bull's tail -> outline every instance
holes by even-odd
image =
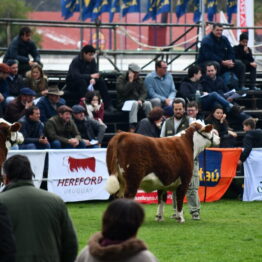
[[[117,150],[119,142],[123,139],[123,136],[119,135],[117,135],[111,139],[108,145],[107,150],[107,164],[109,175],[105,188],[108,193],[112,195],[117,193],[117,197],[124,197],[124,193],[125,183],[122,172],[121,172],[118,161],[118,154]]]

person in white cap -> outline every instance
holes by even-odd
[[[143,110],[146,115],[152,110],[152,106],[150,101],[146,101],[147,93],[146,89],[143,85],[143,81],[139,77],[139,72],[141,71],[140,67],[136,64],[133,63],[128,65],[128,71],[118,77],[117,80],[116,86],[118,98],[118,107],[121,109],[126,101],[131,101],[132,105],[129,112],[129,123],[130,127],[129,131],[134,132],[138,121],[138,113],[140,109]]]

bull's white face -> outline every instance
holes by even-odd
[[[209,132],[198,131],[194,132],[193,138],[194,152],[194,159],[206,148],[208,147],[217,146],[220,144],[220,138],[218,134],[217,130],[213,129]]]

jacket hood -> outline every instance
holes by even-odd
[[[102,246],[100,243],[103,238],[102,233],[100,232],[92,236],[89,241],[88,246],[89,244],[89,251],[91,255],[101,260],[108,260],[109,256],[112,261],[124,260],[122,259],[124,259],[132,256],[136,254],[141,251],[148,249],[143,241],[136,238],[131,238],[125,241],[119,243],[106,246]]]

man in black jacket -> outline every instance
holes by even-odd
[[[256,123],[255,119],[251,118],[249,118],[244,121],[243,122],[243,129],[246,133],[246,134],[243,140],[243,145],[244,149],[240,157],[238,164],[240,164],[245,161],[248,157],[253,147],[254,148],[258,148],[262,147],[262,130],[260,129],[256,129]]]
[[[4,64],[5,63],[10,59],[15,59],[19,61],[19,74],[25,75],[25,71],[26,72],[30,70],[32,65],[37,63],[41,65],[40,58],[37,48],[35,44],[31,39],[32,35],[32,30],[28,27],[24,27],[20,29],[19,35],[14,38],[9,46],[3,60]],[[32,62],[31,60],[30,62],[30,54],[33,58]]]
[[[85,45],[82,49],[79,55],[73,59],[69,67],[69,70],[66,79],[65,95],[66,99],[68,105],[73,106],[74,104],[78,104],[81,98],[84,97],[87,91],[92,91],[93,88],[99,91],[105,105],[105,109],[109,111],[116,111],[112,106],[111,101],[106,84],[100,76],[95,59],[95,55],[96,49],[90,45]]]
[[[240,35],[239,44],[240,45],[234,46],[235,58],[241,60],[243,64],[244,63],[246,71],[246,72],[250,72],[250,87],[252,90],[256,90],[259,89],[255,87],[256,77],[256,71],[257,65],[254,59],[252,54],[252,50],[247,46],[248,42],[248,35],[247,33],[243,33]]]

